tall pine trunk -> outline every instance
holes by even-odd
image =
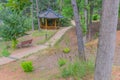
[[[88,28],[88,9],[87,11],[88,0],[85,0],[84,4],[85,3],[84,5],[86,6],[84,10],[85,23]]]
[[[87,30],[87,41],[90,41],[91,39],[91,29],[92,23],[92,19],[94,8],[94,4],[90,4],[92,3],[89,1],[90,7],[89,16],[89,20]]]
[[[63,0],[59,0],[60,11],[59,11],[61,14],[63,5]]]
[[[33,10],[33,0],[31,0],[32,4],[31,7],[31,11],[32,23],[32,31],[34,31],[34,21]]]
[[[76,5],[76,0],[71,0],[72,5],[73,7],[74,17],[76,25],[76,31],[78,43],[78,45],[79,57],[84,60],[86,59],[85,56],[84,45],[83,38],[82,29],[80,24],[80,20],[78,12],[77,3]]]
[[[40,30],[40,20],[38,16],[39,16],[39,11],[38,0],[36,0],[36,10],[38,21],[38,30]]]
[[[119,0],[103,0],[102,14],[101,23],[100,32],[99,39],[98,48],[96,62],[95,75],[94,80],[111,80],[111,75],[113,60],[115,48],[116,34],[117,25],[118,17],[118,16]]]
[[[87,8],[88,4],[88,0],[85,0],[84,3],[85,9],[84,7],[84,12],[85,24],[88,32],[88,9]],[[86,38],[87,40],[87,35]]]

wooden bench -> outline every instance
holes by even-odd
[[[33,40],[31,39],[29,40],[24,41],[17,45],[18,48],[27,47],[25,46],[30,46],[31,45]]]

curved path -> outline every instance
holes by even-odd
[[[37,52],[44,49],[48,48],[50,46],[54,46],[57,41],[64,35],[66,31],[70,29],[72,27],[68,27],[64,28],[60,30],[49,40],[45,43],[45,44],[32,47],[29,48],[23,52],[18,52],[20,53],[13,54],[8,57],[4,57],[0,58],[0,65],[3,65],[13,61],[17,61],[15,60],[20,59],[24,57]]]

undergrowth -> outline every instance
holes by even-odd
[[[85,75],[89,74],[93,74],[94,70],[94,64],[92,60],[86,61],[88,62],[77,60],[76,60],[72,62],[66,62],[69,63],[64,65],[66,66],[60,67],[61,76],[64,78],[66,78],[71,77],[75,79],[73,80],[81,80]]]

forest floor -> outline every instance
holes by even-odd
[[[59,75],[59,71],[58,64],[57,63],[59,58],[62,57],[69,59],[70,55],[72,58],[76,56],[78,52],[77,51],[77,40],[76,35],[75,28],[73,28],[68,31],[67,32],[57,43],[54,47],[50,47],[50,48],[40,51],[32,55],[27,56],[20,60],[12,62],[8,64],[0,66],[0,80],[72,80],[70,79],[65,79],[61,78],[60,73]],[[114,61],[114,64],[112,74],[113,80],[120,80],[120,53],[119,55],[120,49],[120,31],[117,32],[116,49]],[[94,56],[96,55],[96,51],[97,47],[98,39],[96,39],[86,44],[86,47],[87,57]],[[30,73],[26,73],[22,70],[20,65],[23,60],[29,60],[33,62],[34,67],[34,71]],[[71,50],[69,54],[65,55],[64,56],[63,49],[67,47],[69,47]],[[93,74],[92,75],[88,75],[82,80],[93,80]]]

